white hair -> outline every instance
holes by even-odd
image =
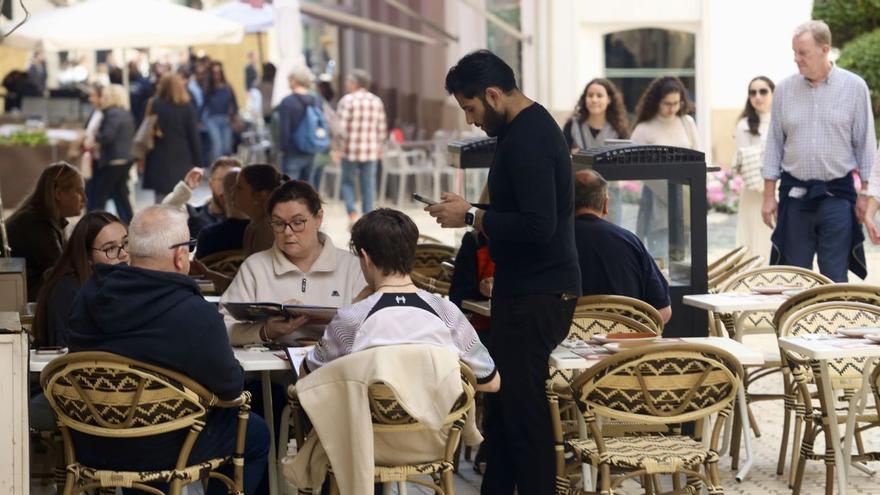
[[[826,45],[831,46],[832,38],[831,32],[829,26],[824,21],[818,20],[812,20],[803,23],[797,26],[794,31],[794,37],[798,37],[805,33],[810,33],[817,45]]]
[[[129,225],[128,252],[132,258],[145,258],[160,259],[171,256],[170,246],[187,241],[190,235],[187,223],[187,215],[174,207],[163,205],[153,205],[136,214]]]
[[[288,73],[288,78],[294,80],[302,86],[310,86],[314,78],[313,74],[309,68],[304,66],[297,66]]]

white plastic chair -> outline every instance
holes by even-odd
[[[379,196],[380,201],[385,201],[387,185],[389,176],[397,176],[398,182],[396,205],[398,209],[402,207],[404,195],[410,177],[414,178],[416,192],[421,192],[425,190],[424,183],[430,180],[433,174],[433,164],[427,160],[427,156],[424,150],[415,150],[407,151],[396,149],[387,149],[382,160],[382,169],[380,181]]]

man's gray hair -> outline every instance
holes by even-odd
[[[288,78],[294,80],[302,86],[309,87],[312,83],[314,79],[314,75],[308,67],[302,66],[298,66],[289,71]]]
[[[370,89],[369,88],[372,82],[371,74],[364,69],[356,68],[350,72],[349,78],[353,80],[358,87],[366,89]]]
[[[812,20],[801,24],[795,28],[794,37],[798,37],[805,33],[810,33],[818,46],[825,45],[831,46],[832,40],[832,35],[829,26],[824,21],[818,20]]]
[[[173,207],[166,205],[154,205],[147,208],[135,215],[129,226],[129,240],[128,253],[133,258],[145,258],[160,259],[171,255],[170,245],[189,241],[189,231],[187,223],[187,214]]]
[[[601,174],[591,169],[585,169],[578,172],[575,176],[575,210],[585,208],[596,211],[602,211],[607,197],[607,182]]]

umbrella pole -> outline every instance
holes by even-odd
[[[257,39],[257,45],[259,61],[261,68],[264,63],[264,54],[262,42],[262,36],[263,34],[261,30],[256,33]]]

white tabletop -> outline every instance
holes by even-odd
[[[767,295],[748,293],[719,293],[717,294],[710,294],[688,295],[684,296],[682,300],[684,304],[695,307],[711,311],[725,313],[747,311],[776,311],[789,297],[781,294],[773,295]]]
[[[248,372],[255,371],[266,371],[289,370],[290,366],[284,350],[268,350],[264,348],[253,349],[233,348],[234,356],[241,364],[243,370]],[[35,350],[30,350],[30,373],[40,373],[51,360],[64,355],[66,353],[37,354]],[[303,353],[307,352],[308,348],[303,348]]]
[[[821,360],[840,358],[863,357],[880,357],[880,345],[868,339],[861,339],[822,335],[817,338],[791,337],[779,337],[779,344],[783,349],[795,352],[810,359]]]
[[[482,301],[472,300],[462,300],[462,310],[467,310],[472,312],[483,316],[490,317],[491,315],[491,301],[489,300]]]
[[[692,338],[672,339],[660,339],[657,343],[670,343],[679,342],[705,344],[724,350],[736,357],[743,366],[759,366],[764,364],[764,358],[762,353],[732,339],[724,337],[696,337]],[[576,354],[570,349],[559,346],[551,353],[550,364],[558,369],[589,369],[602,359],[586,359]]]

